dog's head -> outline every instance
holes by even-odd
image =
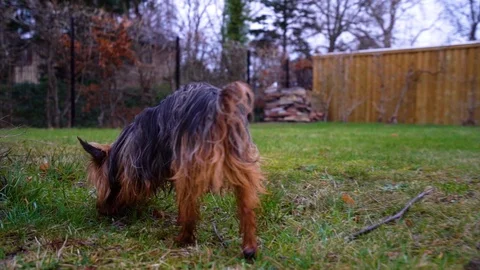
[[[88,167],[87,172],[87,177],[89,182],[95,186],[97,193],[97,208],[100,213],[105,214],[110,214],[115,211],[108,199],[111,192],[109,182],[108,176],[109,164],[109,159],[108,159],[111,147],[110,145],[106,144],[99,144],[93,142],[89,143],[77,137],[84,150],[91,156],[91,161]]]

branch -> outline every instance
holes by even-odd
[[[4,159],[4,158],[8,158],[9,154],[11,153],[11,149],[9,147],[7,150],[1,153],[0,154],[0,161]]]
[[[431,29],[436,25],[440,18],[438,16],[437,19],[435,21],[434,20],[430,26],[423,28],[412,38],[410,42],[410,46],[414,46],[414,45],[419,37],[425,32],[430,30]]]
[[[380,222],[370,226],[368,226],[355,233],[351,235],[346,238],[349,242],[355,239],[361,235],[368,233],[381,226],[382,225],[401,218],[413,204],[420,200],[425,196],[429,194],[433,191],[433,188],[428,188],[428,189],[418,195],[407,203],[403,209],[396,214],[392,216],[390,216],[386,218]]]
[[[227,248],[227,244],[224,242],[223,238],[219,233],[216,226],[215,222],[212,223],[214,231],[219,240],[224,248]]]

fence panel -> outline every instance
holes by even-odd
[[[313,60],[313,88],[317,109],[326,112],[330,121],[369,122],[390,122],[424,124],[470,124],[480,121],[480,43],[437,47],[393,50],[379,50],[351,53],[336,53],[319,56],[315,56]]]

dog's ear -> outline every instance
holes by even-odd
[[[94,162],[100,165],[104,162],[107,156],[107,152],[108,150],[106,146],[96,144],[96,143],[91,144],[84,141],[81,138],[77,137],[77,138],[84,149],[84,150],[92,156]]]

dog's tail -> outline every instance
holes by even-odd
[[[201,190],[209,189],[215,192],[226,186],[233,187],[246,187],[254,193],[258,191],[263,192],[262,175],[259,166],[259,153],[251,137],[248,125],[248,115],[253,109],[254,96],[252,91],[246,83],[234,81],[221,89],[218,98],[211,108],[216,112],[211,117],[211,125],[196,125],[197,129],[193,132],[185,132],[178,141],[172,165],[174,174],[172,178],[176,183],[176,190],[184,190],[194,197],[199,194]]]
[[[252,112],[253,108],[254,96],[250,87],[245,83],[237,81],[229,84],[221,90],[219,101],[219,109],[217,109],[216,129],[218,134],[223,134],[222,139],[227,156],[233,155],[237,159],[242,162],[253,163],[257,162],[258,157],[256,149],[251,138],[248,126],[248,114]]]
[[[222,90],[220,94],[220,100],[221,112],[228,114],[237,113],[243,116],[246,116],[253,111],[254,95],[249,85],[243,82],[237,81],[226,85]]]
[[[264,188],[262,183],[263,177],[259,167],[259,154],[256,146],[252,140],[248,126],[248,115],[253,111],[254,99],[254,95],[248,84],[238,81],[229,84],[223,88],[220,94],[220,108],[218,111],[215,127],[219,134],[223,134],[222,145],[221,147],[225,155],[223,171],[228,181],[228,185],[245,187],[253,192],[264,192]]]

